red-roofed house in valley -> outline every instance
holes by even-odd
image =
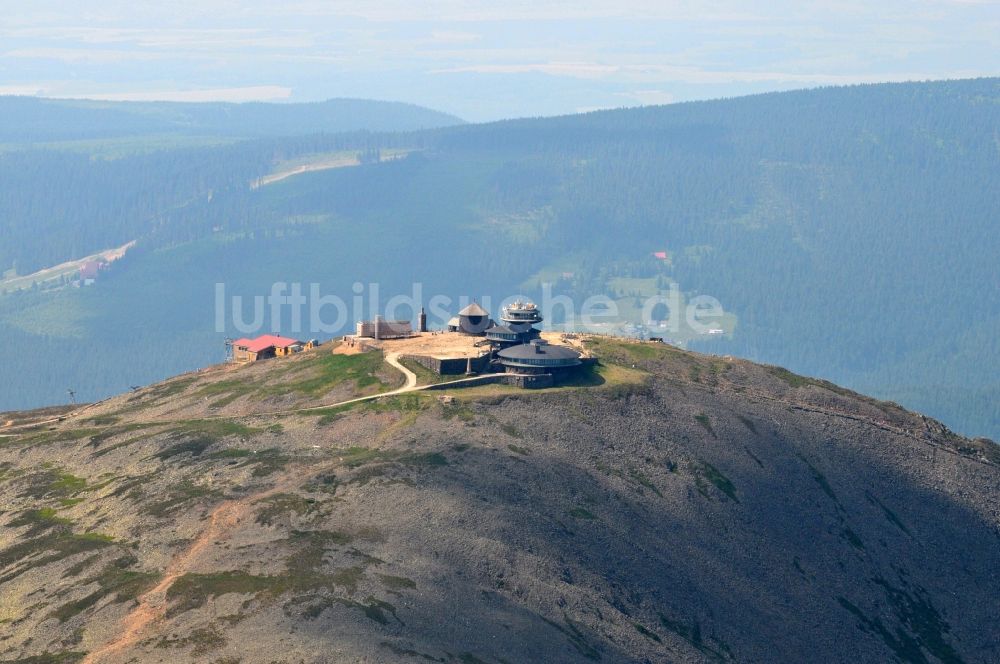
[[[653,253],[654,257],[660,260],[667,260],[668,256],[667,252],[663,251],[658,251]]]
[[[289,355],[311,345],[295,339],[274,335],[263,335],[254,339],[242,338],[233,342],[233,362],[252,362],[271,357]]]
[[[106,263],[98,260],[90,260],[84,262],[80,267],[79,271],[81,280],[84,285],[89,285],[94,283],[98,276],[100,271],[106,268]]]

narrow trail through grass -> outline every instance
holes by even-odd
[[[269,489],[244,497],[225,501],[214,508],[208,518],[208,524],[186,548],[172,558],[158,584],[137,598],[137,605],[123,619],[118,636],[89,653],[80,664],[95,664],[108,656],[126,649],[139,641],[147,630],[165,617],[167,609],[167,594],[173,584],[188,572],[206,549],[228,538],[241,523],[255,504],[272,496],[284,493],[299,486],[328,469],[329,464],[314,468],[305,473],[290,473]]]

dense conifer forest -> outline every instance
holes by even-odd
[[[349,299],[353,282],[379,282],[384,293],[409,292],[412,281],[424,282],[427,293],[540,296],[540,283],[552,281],[557,292],[580,299],[596,293],[628,297],[627,279],[675,283],[688,295],[712,294],[737,318],[733,333],[689,344],[703,351],[738,354],[833,380],[932,414],[963,433],[1000,437],[1000,271],[996,228],[1000,203],[1000,80],[981,79],[820,89],[715,101],[412,131],[413,125],[292,134],[285,119],[268,134],[201,119],[198,132],[162,137],[159,114],[132,114],[132,133],[84,141],[87,127],[102,125],[115,107],[58,108],[60,113],[87,113],[78,135],[18,142],[13,122],[0,153],[0,269],[24,274],[136,239],[138,246],[90,288],[39,288],[0,296],[0,332],[21,351],[7,360],[0,409],[62,401],[69,386],[90,399],[220,359],[224,335],[214,330],[213,287],[223,281],[232,294],[266,294],[274,281],[322,283],[326,291]],[[286,164],[343,152],[360,156],[358,166],[309,172],[256,188],[251,183]]]

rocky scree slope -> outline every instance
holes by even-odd
[[[372,355],[330,360],[327,352],[237,369],[216,367],[119,397],[75,415],[62,411],[11,414],[0,453],[0,660],[10,662],[703,662],[821,661],[838,662],[990,662],[1000,658],[994,606],[1000,593],[1000,455],[992,441],[962,439],[928,418],[781,369],[654,345],[589,340],[602,365],[578,384],[535,393],[495,386],[411,394],[316,411],[253,415],[392,389],[397,379]],[[54,419],[31,429],[10,427]]]

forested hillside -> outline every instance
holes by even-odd
[[[122,102],[0,97],[0,226],[0,273],[12,268],[22,275],[156,232],[168,241],[198,237],[183,224],[164,229],[161,218],[170,211],[207,198],[226,188],[244,189],[253,179],[266,174],[276,162],[315,150],[367,144],[367,138],[360,133],[414,130],[462,123],[460,118],[409,104],[348,99],[306,104]],[[332,134],[348,134],[334,140]]]
[[[213,146],[161,146],[149,152],[140,151],[149,141],[140,137],[138,144],[99,143],[94,147],[29,148],[0,152],[0,272],[13,268],[20,274],[28,274],[53,264],[141,238],[158,245],[194,240],[211,231],[205,206],[230,191],[245,195],[252,181],[270,171],[276,162],[305,153],[357,145],[365,147],[370,139],[365,133],[245,141]],[[226,223],[238,225],[249,203],[238,197]],[[212,214],[223,214],[216,204]],[[89,150],[100,152],[96,158]]]
[[[225,281],[230,293],[267,295],[272,281],[321,282],[327,291],[349,298],[353,281],[379,281],[384,293],[408,292],[411,281],[424,281],[427,293],[508,295],[520,291],[538,298],[541,282],[552,281],[556,292],[578,298],[601,292],[625,303],[640,296],[640,285],[676,283],[687,294],[712,294],[736,317],[735,332],[691,344],[712,352],[737,354],[835,380],[935,415],[964,433],[1000,437],[1000,271],[996,230],[1000,197],[1000,80],[977,80],[833,88],[717,101],[455,127],[414,133],[370,134],[275,139],[103,161],[40,152],[9,155],[3,160],[64,160],[45,175],[65,188],[87,182],[80,206],[51,207],[4,183],[3,264],[43,265],[101,242],[82,240],[91,225],[107,245],[139,238],[140,248],[92,290],[21,294],[0,299],[3,333],[43,352],[16,358],[18,376],[45,374],[96,396],[220,358],[223,335],[213,332],[213,284]],[[409,149],[407,159],[300,175],[257,190],[247,184],[283,158],[338,150]],[[13,407],[59,400],[66,388],[24,377],[0,388],[0,404]],[[26,231],[48,224],[58,252]],[[66,359],[69,344],[93,350],[92,356]]]

